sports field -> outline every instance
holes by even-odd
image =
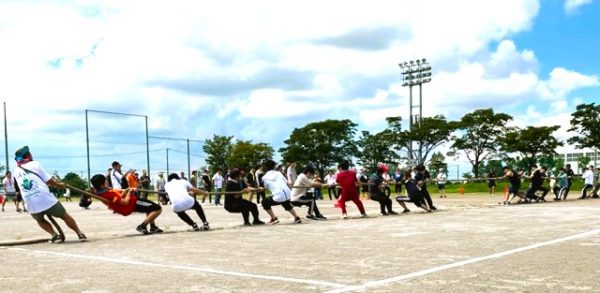
[[[328,200],[318,202],[328,221],[305,221],[301,224],[292,224],[292,218],[279,207],[274,208],[282,223],[275,226],[242,227],[241,215],[227,213],[220,207],[204,206],[213,231],[193,232],[167,206],[156,222],[166,233],[142,236],[134,230],[143,217],[135,214],[125,217],[112,214],[96,201],[90,210],[80,210],[75,202],[64,204],[90,240],[81,244],[72,230],[66,230],[67,242],[63,244],[44,243],[10,246],[6,243],[44,238],[44,233],[27,214],[18,214],[11,210],[0,214],[1,260],[0,292],[125,292],[435,292],[600,292],[600,200],[589,200],[506,206],[497,205],[500,197],[451,195],[448,199],[433,199],[440,210],[429,215],[412,206],[412,213],[395,216],[380,216],[377,202],[365,201],[370,218],[360,219],[354,205],[349,202],[349,214],[356,216],[348,220],[339,220],[339,213]],[[261,220],[269,219],[261,209]],[[402,209],[395,203],[397,212]],[[307,213],[304,207],[299,214]]]

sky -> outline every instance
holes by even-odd
[[[349,119],[358,124],[358,130],[377,132],[386,128],[385,117],[396,116],[409,117],[408,88],[402,86],[399,62],[426,58],[432,66],[432,81],[423,86],[423,116],[443,115],[454,121],[477,108],[489,108],[512,115],[516,126],[561,125],[557,137],[567,139],[570,115],[579,103],[600,102],[600,57],[600,1],[588,0],[460,0],[282,1],[266,0],[244,1],[2,1],[0,5],[0,101],[6,102],[9,164],[13,165],[14,150],[23,145],[29,145],[35,158],[49,171],[64,174],[71,171],[87,177],[86,118],[87,113],[91,174],[104,172],[113,160],[119,160],[126,168],[146,169],[146,116],[148,125],[151,174],[167,168],[167,154],[171,171],[187,170],[186,141],[165,140],[157,137],[190,139],[192,170],[204,164],[202,142],[215,134],[268,143],[278,150],[293,129],[311,122],[329,119]],[[106,114],[101,111],[137,114],[143,117]]]

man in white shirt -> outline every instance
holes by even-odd
[[[224,180],[224,178],[221,174],[221,169],[217,169],[216,173],[213,175],[212,179],[213,185],[215,189],[216,194],[215,195],[215,206],[221,205],[220,201],[221,197],[221,192]]]
[[[122,185],[121,184],[123,177],[123,175],[121,171],[121,167],[122,167],[120,163],[116,161],[115,160],[112,164],[111,179],[110,181],[113,189],[122,189]]]
[[[167,193],[172,204],[172,208],[179,218],[181,219],[189,225],[196,231],[203,230],[209,230],[210,228],[201,205],[198,202],[195,198],[195,195],[204,194],[208,194],[208,192],[203,191],[191,185],[187,180],[182,179],[175,173],[173,173],[168,176],[168,183],[165,184],[165,190]],[[193,208],[203,223],[203,227],[200,227],[187,215],[185,211]],[[194,196],[190,195],[192,192]]]
[[[447,180],[447,176],[443,168],[440,168],[436,177],[436,178],[438,189],[440,193],[440,198],[444,198],[446,197],[445,186]]]
[[[19,207],[19,201],[17,197],[17,194],[14,183],[15,181],[10,171],[5,172],[5,177],[3,180],[4,191],[4,195],[2,205],[2,209],[3,213],[5,210],[4,208],[6,204],[9,199],[13,200],[17,212],[21,212],[22,211]],[[27,210],[24,211],[27,212]]]
[[[338,198],[338,196],[336,192],[336,177],[330,169],[328,172],[328,173],[324,179],[328,187],[328,195],[330,200],[332,200],[332,195],[333,193],[333,198]]]
[[[272,160],[265,161],[265,170],[269,170],[267,172],[263,177],[265,188],[269,189],[272,195],[262,200],[261,204],[265,210],[271,217],[269,224],[273,225],[280,222],[273,212],[271,207],[277,205],[282,205],[286,211],[288,211],[294,218],[295,223],[301,223],[301,219],[297,215],[290,201],[291,199],[291,191],[283,174],[276,169],[276,163]]]
[[[593,170],[593,166],[589,166],[584,168],[584,171],[582,175],[582,179],[584,179],[584,186],[582,190],[581,197],[580,195],[579,199],[585,199],[587,196],[587,191],[591,189],[593,189],[594,177]]]
[[[49,185],[61,189],[65,189],[65,184],[55,180],[44,170],[41,164],[33,159],[28,147],[24,146],[15,152],[16,167],[14,170],[14,176],[32,217],[37,221],[38,225],[52,236],[50,241],[53,243],[57,241],[64,242],[64,235],[57,234],[52,226],[44,217],[46,215],[56,217],[62,219],[67,225],[71,229],[76,232],[81,241],[85,241],[87,238],[79,229],[74,219],[69,215],[61,204],[49,190]]]
[[[291,190],[291,202],[293,206],[300,207],[304,205],[308,206],[308,212],[306,218],[314,220],[326,220],[327,218],[322,215],[319,210],[317,206],[316,200],[313,194],[307,194],[308,189],[313,188],[322,188],[323,184],[316,182],[312,179],[314,175],[315,171],[313,165],[308,165],[297,177]]]

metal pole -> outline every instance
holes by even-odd
[[[457,168],[456,167],[457,171],[457,180],[456,178],[457,182],[459,179],[459,175],[460,177],[459,172],[459,165],[456,166]]]
[[[147,161],[147,171],[148,176],[151,176],[150,169],[150,165],[149,146],[149,138],[148,121],[148,117],[149,116],[145,115],[145,127],[146,135]]]
[[[188,179],[191,178],[191,172],[190,155],[190,140],[188,139],[186,139],[187,145],[187,152],[188,168],[188,176],[187,174]]]
[[[419,86],[419,118],[418,122],[419,126],[421,126],[422,116],[423,118],[422,109],[422,84],[420,81]],[[419,146],[418,155],[419,163],[421,164],[423,163],[422,152],[422,140],[419,141]]]
[[[90,159],[89,142],[89,136],[88,117],[88,111],[86,108],[85,112],[85,116],[86,134],[86,147],[87,167],[87,174],[88,184],[90,183],[91,177]]]
[[[410,114],[409,123],[409,131],[412,131],[413,127],[413,106],[412,89],[412,85],[409,85],[409,109],[410,107],[409,116]],[[409,154],[409,158],[410,164],[414,164],[413,159],[413,145],[412,140],[409,140],[409,146],[408,150]],[[410,83],[413,80],[409,80]]]
[[[170,175],[169,174],[169,148],[167,148],[166,151],[166,176]]]
[[[8,155],[8,142],[7,127],[6,102],[3,103],[4,107],[4,125],[5,143],[5,147],[6,165],[6,171],[10,171]]]

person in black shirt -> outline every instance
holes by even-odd
[[[432,199],[427,189],[427,183],[429,182],[430,178],[431,177],[429,173],[426,169],[424,165],[418,165],[416,168],[417,173],[416,174],[414,180],[421,189],[423,195],[428,205],[432,211],[438,210],[437,209],[433,204]]]
[[[531,177],[531,183],[526,193],[526,200],[529,201],[535,200],[538,201],[545,201],[545,197],[549,191],[549,189],[542,186],[544,182],[545,174],[547,167],[543,166],[541,168],[537,169],[532,173]],[[535,192],[539,190],[544,191],[541,197],[535,196]],[[536,165],[532,167],[537,167]]]
[[[212,183],[210,178],[208,174],[208,170],[205,170],[201,178],[203,185],[205,191],[210,192],[212,191]],[[209,199],[209,204],[211,203],[212,199],[212,195],[210,194],[208,195]],[[202,203],[204,203],[206,198],[206,196],[205,194],[202,198]]]
[[[406,207],[405,202],[412,202],[412,203],[428,212],[431,212],[431,209],[427,205],[421,190],[417,185],[415,181],[411,177],[410,171],[404,175],[403,181],[408,195],[408,197],[404,196],[400,196],[396,197],[396,201],[404,208],[405,213],[411,211]]]
[[[240,179],[240,171],[237,169],[233,169],[229,175],[229,179],[226,185],[225,203],[224,206],[225,210],[232,213],[242,213],[245,226],[258,225],[265,224],[259,218],[259,212],[256,204],[243,198],[242,195],[245,192],[257,191],[257,188],[247,187],[244,182]],[[253,217],[253,222],[249,222],[249,216],[251,213]]]
[[[566,164],[565,167],[565,172],[567,175],[568,181],[568,185],[565,191],[563,196],[563,200],[566,200],[568,194],[571,188],[572,184],[572,179],[574,178],[575,174],[573,170],[572,171],[571,166],[570,164]]]
[[[381,215],[387,216],[388,215],[396,215],[397,213],[392,210],[392,201],[384,192],[384,180],[382,176],[383,173],[387,172],[387,166],[383,165],[377,169],[376,175],[374,173],[368,181],[368,188],[371,201],[372,200],[379,202],[381,211]]]
[[[150,178],[147,173],[147,170],[142,170],[142,175],[139,179],[139,182],[141,186],[141,189],[146,190],[150,190],[151,181]],[[148,195],[148,193],[146,192],[140,192],[140,198],[145,199],[147,199]]]

